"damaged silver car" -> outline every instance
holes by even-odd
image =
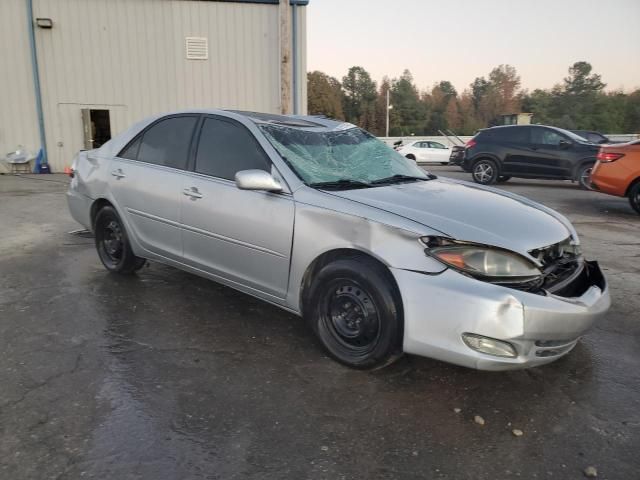
[[[321,118],[216,110],[183,111],[144,120],[96,150],[80,153],[73,164],[74,177],[67,195],[72,217],[94,232],[98,254],[107,271],[132,274],[150,260],[165,263],[238,289],[305,318],[330,356],[354,368],[373,368],[386,365],[405,352],[479,369],[500,370],[540,365],[564,356],[611,304],[607,284],[597,263],[584,260],[576,231],[565,217],[546,207],[510,193],[430,175],[368,133],[352,125]]]

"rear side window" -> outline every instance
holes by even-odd
[[[121,156],[126,154],[139,142],[139,147],[136,159],[143,162],[175,168],[182,169],[186,168],[193,131],[198,118],[194,116],[181,116],[168,118],[157,122],[145,131],[140,140],[137,140],[126,149]]]
[[[506,128],[500,128],[490,129],[483,132],[483,139],[489,139],[500,142],[519,143],[529,143],[529,129],[525,127],[508,127]]]
[[[122,158],[128,159],[137,160],[138,151],[142,140],[142,136],[139,136],[131,143],[118,155]]]
[[[243,126],[234,122],[213,118],[206,118],[202,126],[199,143],[196,155],[196,163],[195,168],[196,172],[224,179],[234,180],[235,174],[239,171],[250,169],[258,169],[270,171],[270,161],[251,133]]]

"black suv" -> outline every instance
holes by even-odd
[[[588,188],[590,171],[595,162],[598,146],[566,130],[553,127],[536,125],[497,126],[481,130],[466,144],[462,166],[465,171],[471,172],[475,182],[482,184],[491,184],[507,180],[512,177],[544,179],[557,179],[578,181],[582,187]]]

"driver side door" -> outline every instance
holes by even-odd
[[[537,127],[532,127],[532,149],[534,152],[536,174],[547,177],[571,177],[571,164],[570,160],[571,152],[567,151],[571,149],[572,143],[569,139],[558,132],[548,128],[535,126]]]

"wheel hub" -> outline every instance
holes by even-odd
[[[355,285],[347,284],[342,284],[336,288],[330,296],[328,307],[328,315],[335,334],[344,342],[350,345],[360,347],[369,345],[376,339],[379,331],[379,321],[376,309],[368,294],[361,288]]]
[[[493,175],[493,170],[492,166],[485,163],[481,163],[475,167],[474,174],[479,181],[484,182],[488,181]]]
[[[114,259],[119,259],[121,255],[123,242],[121,229],[118,223],[114,220],[111,220],[104,228],[104,237],[103,241],[106,253]]]

